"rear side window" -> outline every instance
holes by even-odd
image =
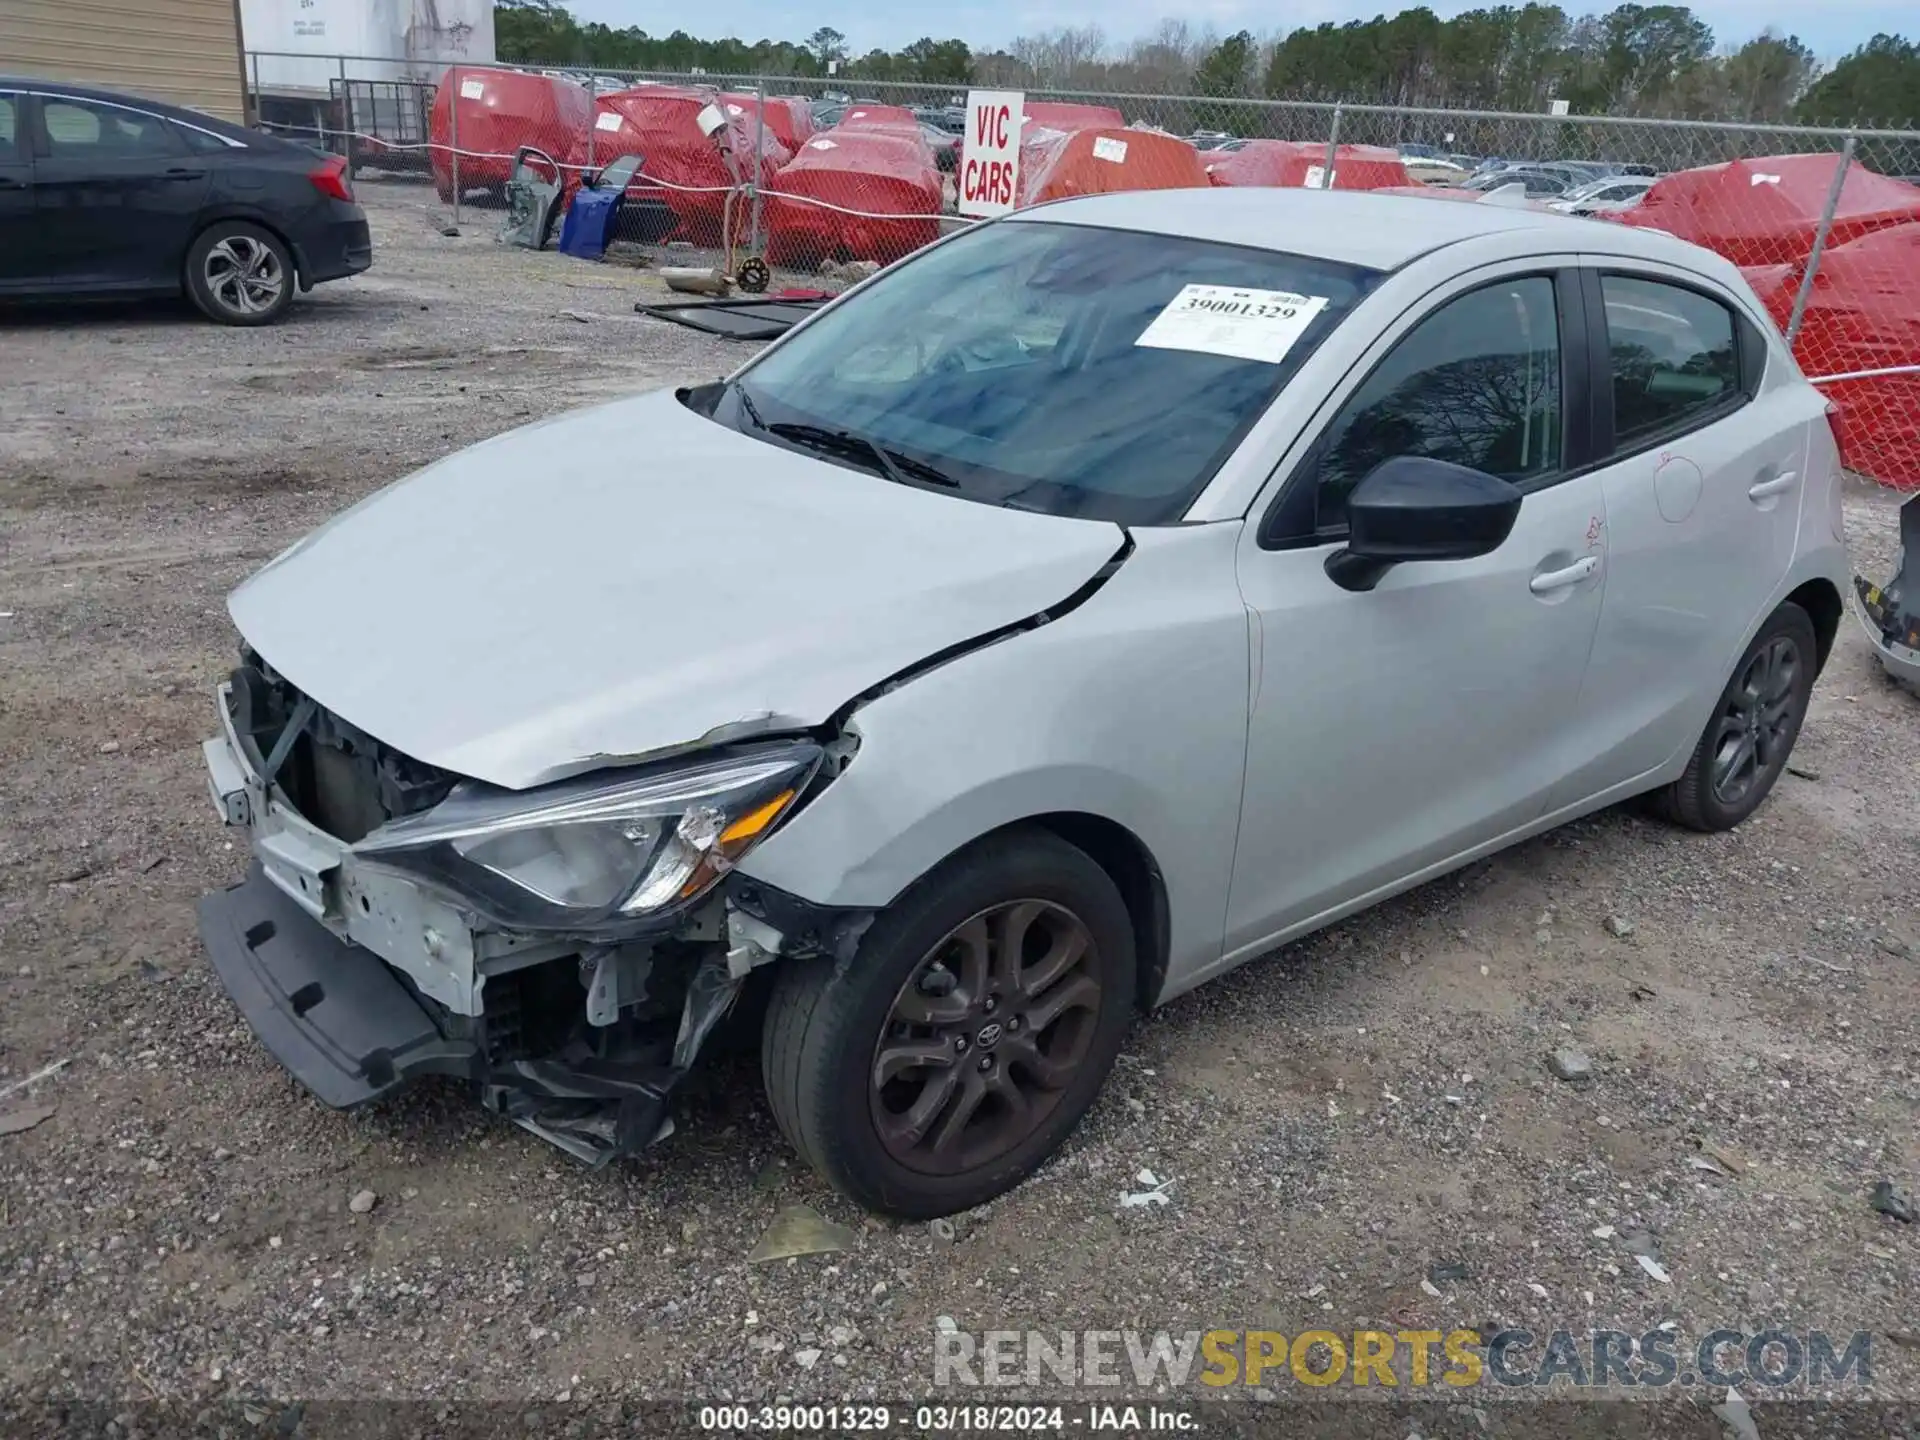
[[[173,126],[176,135],[184,142],[189,149],[198,153],[215,154],[222,154],[233,148],[221,137],[184,125]]]
[[[72,99],[43,97],[40,111],[49,154],[56,158],[125,158],[173,156],[179,154],[179,145],[166,121],[158,117],[113,106]]]
[[[1617,449],[1630,449],[1642,442],[1682,432],[1717,417],[1742,397],[1735,317],[1725,305],[1694,291],[1639,277],[1607,275],[1600,278],[1611,351],[1610,363]]]
[[[1553,280],[1540,275],[1501,281],[1456,298],[1425,319],[1398,343],[1345,405],[1324,434],[1317,468],[1314,529],[1320,536],[1345,528],[1347,499],[1354,486],[1382,462],[1402,455],[1435,458],[1494,474],[1529,490],[1556,479],[1562,467],[1563,414],[1560,347]]]
[[[16,119],[16,99],[10,95],[0,95],[0,156],[13,151],[16,145],[17,124]]]

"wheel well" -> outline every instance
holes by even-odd
[[[1023,823],[1041,826],[1087,853],[1104,869],[1119,889],[1133,922],[1138,966],[1136,1002],[1142,1009],[1151,1006],[1164,984],[1170,948],[1170,918],[1164,879],[1149,850],[1131,831],[1111,820],[1085,813],[1061,812],[1031,817]]]
[[[1842,597],[1830,581],[1815,579],[1804,583],[1786,598],[1788,602],[1796,604],[1808,614],[1815,628],[1817,644],[1817,672],[1823,670],[1834,645],[1843,612]]]
[[[182,262],[182,284],[187,283],[186,270],[191,258],[193,248],[209,229],[224,222],[233,221],[253,226],[270,234],[284,246],[293,262],[297,286],[304,271],[304,261],[300,249],[282,229],[261,217],[250,215],[219,215],[207,220],[196,228],[190,237]]]

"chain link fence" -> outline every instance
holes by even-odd
[[[1548,209],[1665,230],[1724,254],[1742,268],[1811,376],[1830,396],[1849,465],[1888,484],[1920,489],[1920,132],[1075,91],[1027,91],[1016,205],[1108,190],[1248,185],[1383,189],[1443,200]],[[616,159],[638,157],[609,257],[640,264],[685,264],[736,276],[749,258],[765,261],[774,287],[835,290],[969,222],[957,213],[966,119],[966,86],[496,66],[397,76],[393,63],[345,58],[314,63],[333,72],[303,118],[287,97],[258,96],[262,119],[348,154],[359,169],[429,177],[456,225],[503,208],[517,155],[568,195]]]

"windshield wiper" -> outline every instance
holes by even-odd
[[[739,381],[733,381],[727,388],[731,390],[748,420],[754,428],[765,431],[767,427],[758,410],[744,386]]]
[[[890,451],[871,438],[851,431],[839,431],[806,424],[779,422],[763,428],[773,435],[810,448],[837,453],[854,458],[870,458],[887,478],[904,485],[913,486],[917,481],[949,488],[958,488],[959,482],[936,467]]]

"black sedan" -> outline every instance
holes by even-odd
[[[368,222],[354,198],[345,159],[179,107],[64,83],[0,77],[0,299],[188,295],[211,319],[231,325],[262,325],[282,317],[297,290],[364,271],[373,262]]]

